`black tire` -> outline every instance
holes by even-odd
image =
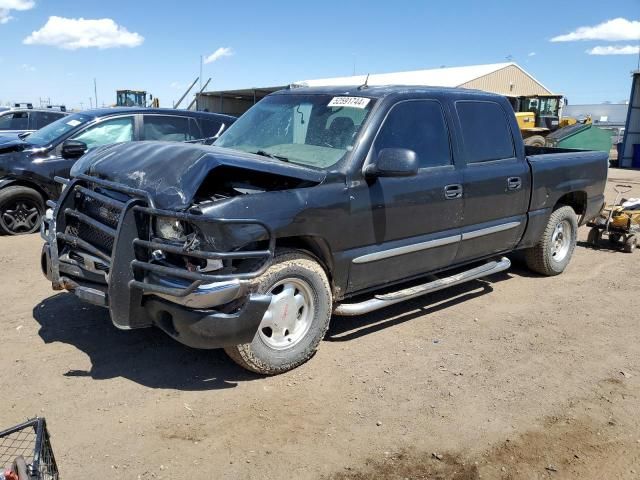
[[[9,186],[0,190],[0,234],[9,235],[17,235],[33,233],[37,231],[40,227],[45,210],[43,198],[37,191],[27,187],[21,186]]]
[[[319,263],[312,257],[301,252],[287,249],[277,251],[273,263],[267,271],[255,280],[253,291],[260,293],[276,292],[281,283],[285,288],[288,281],[297,282],[307,289],[310,306],[300,308],[308,308],[311,318],[306,322],[307,326],[303,333],[292,346],[275,346],[270,343],[278,341],[270,327],[264,327],[267,317],[267,313],[252,342],[224,348],[227,355],[245,369],[262,374],[271,375],[286,372],[308,361],[315,353],[328,328],[332,310],[332,293],[326,273]],[[286,339],[288,330],[284,334]]]
[[[634,235],[628,235],[626,239],[624,245],[624,252],[629,253],[633,253],[634,251],[637,247],[637,243],[638,241],[636,236]]]
[[[528,146],[543,147],[546,145],[546,141],[544,137],[540,135],[534,135],[524,139],[524,144]]]
[[[592,227],[589,231],[587,239],[587,242],[595,248],[598,248],[601,240],[602,235],[602,231],[598,228],[596,227]]]
[[[527,266],[533,271],[540,274],[548,276],[553,276],[562,273],[568,264],[572,256],[576,243],[578,225],[576,215],[573,209],[568,206],[563,206],[558,208],[551,214],[544,231],[538,243],[533,247],[526,250],[525,255]],[[570,232],[564,232],[559,238],[556,228],[562,224],[563,229],[570,227]],[[558,240],[564,246],[560,249],[558,246]],[[566,238],[567,243],[564,242]]]

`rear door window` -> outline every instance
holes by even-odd
[[[4,115],[0,116],[0,130],[28,130],[28,112],[12,112]]]
[[[189,118],[180,116],[158,115],[144,115],[143,140],[149,140],[172,141],[183,142],[198,139],[190,127]]]
[[[440,103],[433,100],[412,100],[402,102],[395,105],[387,116],[374,142],[374,152],[376,157],[383,148],[403,148],[412,150],[416,153],[420,168],[424,168],[451,165],[451,154],[448,129]]]
[[[460,122],[468,163],[478,163],[515,157],[513,140],[511,130],[504,110],[498,103],[487,101],[459,101],[455,104]]]

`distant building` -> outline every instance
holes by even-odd
[[[552,95],[551,91],[516,63],[504,63],[431,69],[369,75],[368,85],[399,85],[457,87],[481,90],[510,96],[533,95]],[[339,77],[296,81],[288,85],[234,90],[204,92],[198,95],[198,109],[235,115],[240,115],[256,102],[268,94],[281,89],[309,86],[349,86],[362,85],[368,75],[355,75],[357,76]]]
[[[619,128],[624,127],[627,118],[628,104],[587,104],[583,105],[567,105],[563,107],[563,117],[582,118],[591,116],[593,123],[602,127]]]

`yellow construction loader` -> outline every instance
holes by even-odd
[[[562,125],[560,119],[560,109],[563,102],[563,96],[557,95],[534,95],[530,96],[509,97],[514,109],[519,128],[521,132],[526,145],[537,146],[545,146],[546,141],[545,138],[549,133],[559,129]]]
[[[149,104],[147,104],[147,91],[127,90],[116,90],[117,97],[116,106],[121,107],[146,107],[159,108],[159,99],[152,96],[154,95],[149,95]]]

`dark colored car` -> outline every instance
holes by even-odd
[[[45,201],[58,198],[62,186],[53,179],[57,176],[68,177],[72,165],[87,151],[106,144],[144,140],[173,141],[193,143],[210,143],[227,127],[234,122],[235,117],[211,113],[168,109],[130,108],[106,108],[71,114],[21,139],[7,139],[0,143],[0,233],[9,234],[31,233],[38,230],[45,210]]]
[[[224,348],[233,360],[249,370],[266,374],[284,372],[310,359],[328,328],[331,315],[358,315],[509,268],[508,252],[523,250],[530,269],[546,276],[563,273],[574,251],[578,226],[600,213],[607,174],[607,153],[525,147],[511,106],[504,97],[472,90],[404,87],[294,89],[269,95],[248,111],[210,147],[145,143],[108,146],[88,154],[73,167],[71,180],[44,229],[43,269],[55,289],[67,289],[83,299],[109,308],[112,323],[123,329],[157,326],[181,343],[198,348]]]
[[[17,108],[0,112],[0,137],[16,138],[22,134],[30,133],[46,126],[55,121],[69,114],[64,111],[49,109]]]

